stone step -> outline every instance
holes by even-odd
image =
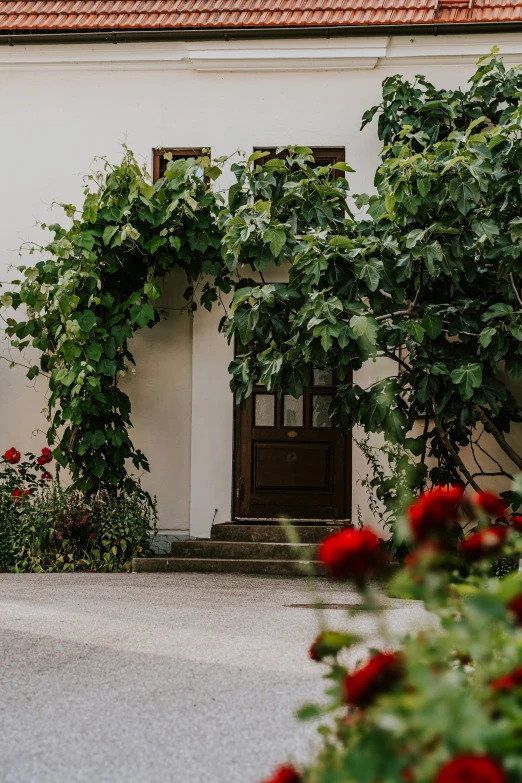
[[[211,539],[217,541],[258,542],[284,543],[288,540],[283,526],[274,524],[241,524],[229,522],[211,526]],[[319,543],[326,537],[342,529],[345,525],[323,525],[295,525],[294,530],[302,543]]]
[[[237,560],[227,559],[155,557],[151,558],[136,558],[132,560],[132,573],[198,572],[211,573],[232,573],[257,574],[300,577],[305,575],[306,562],[287,560]],[[319,563],[313,563],[315,572],[319,576],[326,576],[325,571]]]
[[[173,542],[171,546],[170,555],[176,558],[203,558],[249,560],[253,559],[262,560],[302,560],[315,559],[316,555],[317,545],[301,544],[297,546],[287,543],[238,541],[200,540],[182,541]]]

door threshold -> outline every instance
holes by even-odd
[[[328,519],[292,518],[281,517],[265,518],[247,518],[238,517],[226,524],[263,524],[270,525],[281,524],[282,520],[292,523],[296,523],[300,525],[313,525],[336,526],[344,526],[351,525],[351,519],[346,519],[342,520],[336,519]]]

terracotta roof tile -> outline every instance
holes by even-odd
[[[483,22],[522,22],[522,0],[428,0],[4,0],[0,5],[0,30],[25,31],[51,30],[142,29],[194,29],[268,27],[303,27],[349,25],[445,24]]]

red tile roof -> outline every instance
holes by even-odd
[[[522,21],[522,0],[2,0],[0,4],[0,30],[23,31],[70,30],[134,30],[299,27],[332,26],[397,25],[508,22]]]

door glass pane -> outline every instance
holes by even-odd
[[[284,395],[284,427],[303,427],[303,398],[302,396],[297,399],[289,395]]]
[[[264,394],[255,394],[255,426],[260,427],[273,427],[275,424],[275,399],[274,395]]]
[[[313,369],[313,386],[333,386],[333,372],[329,369]]]
[[[312,395],[312,427],[325,428],[332,426],[332,422],[328,415],[329,408],[332,402],[332,395]]]

